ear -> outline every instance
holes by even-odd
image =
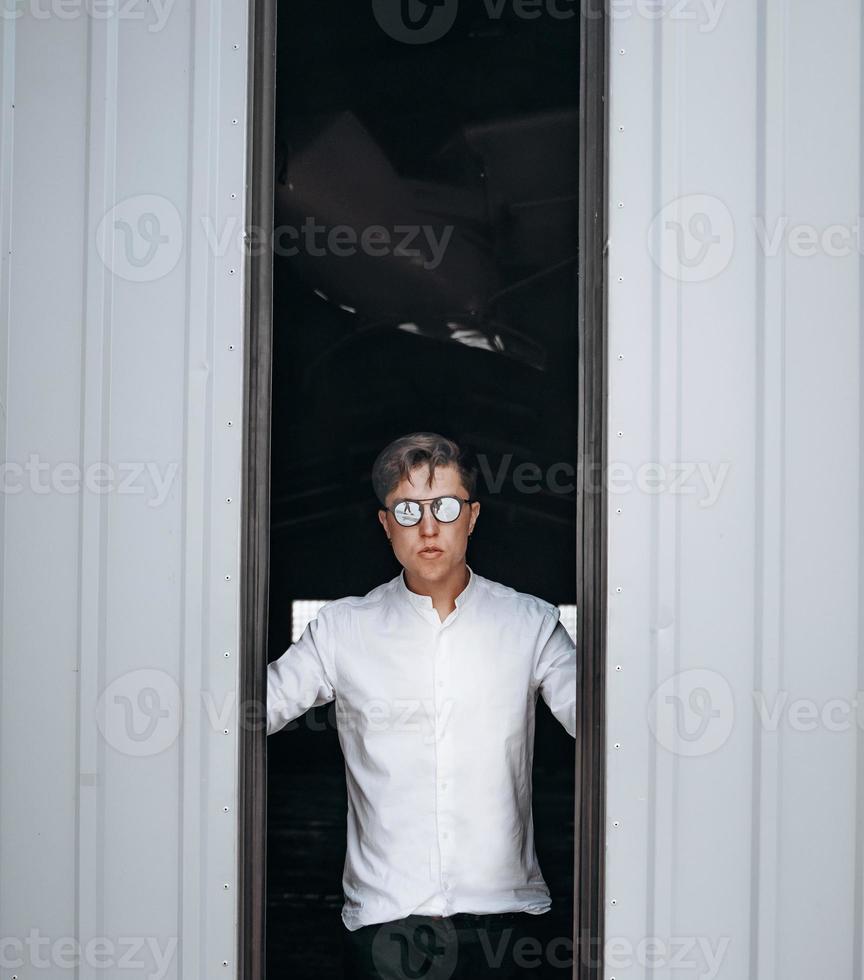
[[[470,516],[469,520],[468,533],[472,533],[480,512],[480,503],[475,501],[470,506]]]
[[[380,507],[377,513],[379,521],[381,524],[388,538],[390,537],[390,533],[387,520],[388,512]]]

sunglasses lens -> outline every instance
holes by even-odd
[[[439,521],[447,523],[453,522],[458,518],[461,508],[461,503],[459,499],[451,496],[446,496],[437,499],[433,504],[433,510],[435,515]]]
[[[398,523],[404,526],[412,526],[419,522],[421,518],[421,508],[419,504],[413,501],[402,501],[395,506],[393,513]]]

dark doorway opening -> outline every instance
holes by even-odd
[[[263,668],[288,648],[298,628],[299,603],[363,594],[399,571],[376,522],[369,472],[376,454],[390,439],[414,430],[440,431],[479,454],[482,513],[467,560],[481,574],[566,607],[600,602],[596,575],[585,576],[587,547],[578,539],[597,509],[577,505],[578,472],[585,463],[583,403],[602,381],[602,354],[578,341],[599,313],[579,285],[589,261],[578,240],[588,232],[579,194],[600,192],[585,175],[585,30],[597,49],[603,20],[526,18],[507,4],[491,19],[488,2],[462,2],[448,31],[425,44],[409,44],[384,29],[370,6],[346,0],[317,4],[257,2],[253,7],[255,27],[251,172],[275,175],[250,186],[251,224],[275,223],[274,254],[250,260],[249,398],[243,699],[263,700]],[[334,714],[329,705],[265,743],[261,730],[241,735],[241,973],[341,977],[341,875],[345,844],[345,784]],[[574,937],[574,870],[598,844],[599,774],[584,752],[602,752],[596,689],[580,707],[594,734],[575,745],[540,703],[535,744],[534,822],[538,856],[553,897],[552,912],[540,918],[547,938]],[[590,901],[578,920],[600,923],[600,857],[590,862]],[[587,652],[581,634],[582,676],[596,688],[599,644]],[[574,851],[576,809],[586,840]],[[572,968],[547,964],[548,976],[570,976]],[[384,228],[363,243],[363,229]],[[577,805],[574,771],[583,782]]]

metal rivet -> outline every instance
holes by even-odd
[[[223,812],[228,813],[229,811],[229,807],[225,806],[224,808],[223,806]]]
[[[226,967],[228,966],[228,962],[227,960],[223,960],[223,966]]]
[[[619,361],[623,361],[624,360],[624,356],[623,354],[619,354],[617,357],[617,358]]]
[[[229,729],[224,729],[224,734],[228,735],[229,733]]]
[[[237,198],[237,194],[233,192],[232,192],[230,196],[232,200],[233,200]]]
[[[237,118],[233,118],[232,120],[232,124],[235,125],[239,124],[238,123],[238,119]]]
[[[223,886],[224,890],[229,890],[230,886],[229,883],[225,883]]]
[[[619,202],[618,204],[618,208],[621,209],[625,208],[624,207],[624,203],[623,202]]]
[[[624,431],[620,430],[616,433],[619,438],[623,438],[624,433],[622,432]]]
[[[616,750],[621,748],[619,747],[621,747],[620,743],[616,742],[615,744],[614,742],[614,747]]]
[[[623,276],[619,276],[618,275],[617,280],[619,283],[623,283],[624,279]]]
[[[230,581],[231,580],[231,576],[230,575],[226,575],[225,578],[226,581]]]
[[[229,498],[226,498],[226,502],[230,504],[232,502],[232,498],[231,497],[227,497]]]
[[[620,821],[616,820],[614,821],[613,822],[613,827],[617,828],[618,827],[620,826]]]
[[[238,43],[234,43],[233,46],[234,50],[239,50],[239,45]]]
[[[233,426],[233,421],[229,420],[227,422],[227,426],[229,427]]]
[[[231,268],[230,270],[229,268],[229,275],[234,275],[235,273],[235,269]]]
[[[624,132],[624,127],[623,125],[618,127],[619,131],[620,132]]]
[[[224,657],[226,658],[230,658],[230,654],[231,655],[229,651],[227,651],[224,653]]]
[[[620,48],[619,50],[619,54],[622,55],[626,54],[626,49],[624,48]]]
[[[617,514],[622,514],[622,508],[617,508],[616,511]]]
[[[229,344],[228,347],[229,350],[234,350],[234,346],[233,344]]]
[[[622,587],[617,587],[616,589],[616,593],[620,593],[623,591]]]
[[[620,671],[622,670],[622,666],[620,665],[616,665],[616,671]]]

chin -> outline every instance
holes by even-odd
[[[451,570],[451,566],[440,559],[433,562],[421,559],[416,562],[408,566],[408,570],[419,579],[435,580],[448,574]]]

